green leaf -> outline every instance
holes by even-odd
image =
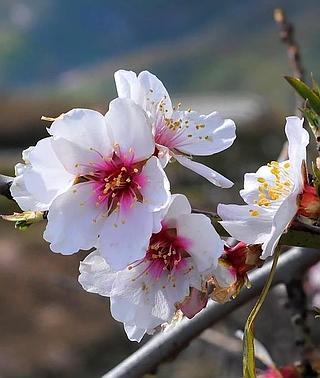
[[[299,79],[292,77],[285,76],[285,78],[288,82],[298,93],[303,98],[308,101],[308,105],[319,115],[320,115],[320,98],[318,94],[318,91],[311,88],[302,81]]]
[[[17,221],[15,224],[15,228],[19,229],[21,231],[25,231],[32,225],[29,223],[26,222],[28,221]]]
[[[304,108],[306,109],[302,110],[305,118],[307,119],[310,126],[314,132],[319,129],[320,123],[320,118],[316,112],[312,109],[308,108]]]
[[[243,378],[256,378],[254,343],[254,322],[259,311],[265,300],[271,286],[273,278],[275,273],[278,260],[280,255],[281,250],[280,246],[275,250],[272,266],[268,278],[260,295],[255,305],[249,315],[246,323],[244,331],[243,344]]]
[[[317,164],[312,163],[312,168],[314,179],[314,185],[316,189],[317,194],[320,198],[320,171],[316,165]]]
[[[318,84],[315,80],[311,72],[312,88],[315,93],[316,93],[319,98],[320,96],[320,88]]]

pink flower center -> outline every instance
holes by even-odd
[[[170,149],[178,148],[178,146],[186,140],[186,129],[188,126],[187,121],[183,121],[179,119],[166,118],[161,114],[156,118],[155,129],[155,142],[160,145],[168,147]]]
[[[143,198],[141,192],[146,180],[141,170],[145,162],[133,163],[132,159],[128,160],[119,158],[116,154],[113,154],[112,158],[102,160],[103,161],[92,166],[93,170],[83,178],[94,185],[94,189],[96,204],[96,206],[102,206],[107,209],[107,213],[109,214],[118,207],[122,211],[128,211],[136,200],[142,202]]]
[[[148,269],[155,278],[159,278],[165,272],[173,274],[174,272],[184,268],[186,266],[186,262],[185,258],[190,256],[186,251],[187,247],[190,245],[190,241],[182,237],[177,236],[176,229],[168,228],[164,225],[162,229],[159,233],[151,235],[149,246],[144,262],[145,261],[149,262]]]

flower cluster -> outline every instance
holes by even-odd
[[[87,109],[74,109],[56,118],[48,130],[49,136],[23,152],[24,164],[16,165],[16,176],[11,187],[11,194],[24,212],[47,212],[47,226],[44,233],[44,239],[49,242],[52,251],[68,255],[83,250],[96,249],[81,263],[79,281],[87,291],[110,297],[111,309],[114,318],[122,322],[130,340],[140,340],[145,333],[150,333],[165,324],[170,323],[178,310],[191,317],[205,306],[207,281],[212,275],[224,250],[224,244],[212,225],[209,218],[201,214],[192,214],[190,204],[184,195],[171,195],[170,184],[164,169],[170,161],[176,161],[204,177],[215,185],[226,188],[232,186],[232,182],[212,169],[192,160],[193,155],[211,155],[230,147],[235,138],[235,125],[232,120],[224,119],[216,112],[204,116],[190,109],[181,111],[181,104],[174,107],[166,90],[160,80],[147,71],[138,74],[122,70],[115,73],[115,81],[119,97],[110,102],[106,115]]]
[[[303,127],[303,119],[288,116],[285,129],[288,140],[288,160],[282,162],[274,161],[244,176],[244,188],[240,193],[246,205],[218,205],[221,226],[238,242],[231,246],[225,245],[207,216],[192,212],[188,199],[182,194],[172,194],[165,169],[169,162],[176,161],[223,189],[232,186],[232,182],[211,168],[192,160],[193,156],[211,155],[229,148],[235,139],[235,125],[232,120],[223,118],[216,112],[204,116],[190,109],[182,110],[180,104],[173,106],[167,91],[159,79],[145,70],[138,75],[133,72],[121,70],[114,73],[118,97],[110,102],[106,115],[87,109],[74,109],[56,118],[48,130],[49,136],[23,152],[24,164],[16,164],[16,176],[11,187],[11,194],[28,218],[19,214],[6,218],[22,220],[27,227],[45,211],[47,222],[44,237],[49,243],[52,251],[68,255],[83,250],[95,249],[81,262],[79,281],[85,290],[110,298],[111,312],[114,318],[123,323],[129,339],[139,341],[146,333],[151,334],[170,325],[182,314],[191,318],[207,305],[209,298],[222,304],[236,296],[243,285],[249,285],[247,272],[263,264],[264,259],[272,255],[282,235],[290,226],[304,218],[318,220],[320,215],[320,202],[316,186],[309,180],[306,168],[306,149],[310,137]]]

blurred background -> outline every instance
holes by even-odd
[[[236,121],[238,140],[228,151],[202,160],[236,182],[231,190],[219,190],[194,174],[173,165],[168,168],[173,191],[187,194],[194,207],[214,211],[218,202],[241,201],[238,195],[244,172],[254,171],[263,163],[277,158],[284,140],[284,116],[294,114],[294,95],[282,76],[291,73],[285,48],[280,42],[277,28],[273,20],[273,8],[283,7],[289,19],[294,22],[305,68],[317,78],[319,74],[320,47],[319,28],[320,0],[228,0],[222,1],[208,0],[0,0],[0,173],[13,174],[13,167],[20,159],[22,150],[46,135],[47,123],[40,120],[42,115],[54,117],[74,107],[89,107],[105,113],[110,100],[116,96],[112,73],[121,68],[139,72],[147,68],[161,79],[176,102],[182,102],[182,106],[206,113],[216,110]],[[138,348],[138,344],[127,341],[122,326],[111,318],[106,300],[83,291],[77,282],[78,266],[85,253],[64,257],[50,252],[48,245],[41,237],[45,225],[35,225],[25,232],[16,231],[13,225],[1,221],[0,227],[0,377],[98,377]],[[174,361],[163,365],[159,371],[159,377],[241,377],[241,353],[238,344],[233,345],[235,330],[242,329],[249,307],[245,307],[214,328],[212,332],[195,341]],[[269,299],[268,311],[260,317],[257,333],[276,361],[283,364],[291,362],[297,357],[293,344],[293,336],[283,304],[284,298],[280,290]],[[11,201],[0,199],[1,214],[8,214],[17,209]],[[270,332],[270,323],[276,323],[278,327]]]

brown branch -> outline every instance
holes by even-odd
[[[294,27],[292,23],[287,21],[284,11],[280,8],[274,9],[274,21],[278,24],[279,30],[279,35],[281,40],[287,47],[287,53],[289,62],[292,68],[293,74],[296,78],[303,80],[304,76],[304,70],[301,57],[300,48],[298,44],[295,39],[295,33]],[[296,115],[300,116],[301,114],[300,109],[302,109],[304,103],[300,96],[296,95]]]
[[[12,200],[13,199],[11,194],[10,189],[13,179],[13,177],[2,175],[0,175],[0,195],[2,195]]]

